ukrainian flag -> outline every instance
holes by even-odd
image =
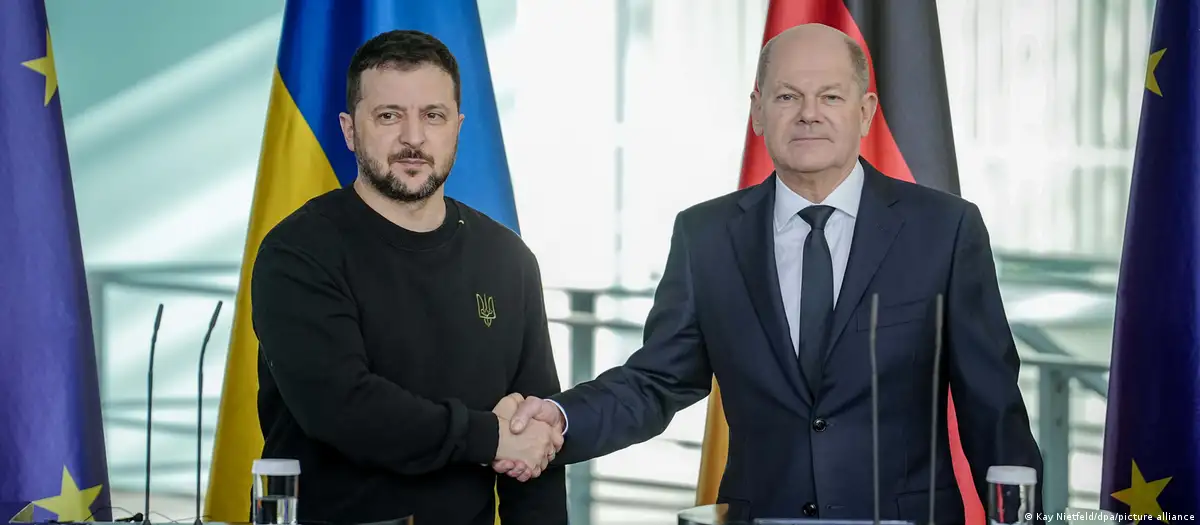
[[[375,35],[394,29],[414,29],[428,33],[445,42],[459,63],[462,87],[461,112],[467,116],[462,126],[456,163],[446,183],[446,194],[471,206],[520,233],[476,0],[289,0],[286,6],[244,256],[230,348],[228,355],[204,514],[206,521],[243,522],[248,519],[252,461],[260,456],[263,442],[257,415],[257,341],[251,325],[249,283],[255,256],[263,237],[278,222],[313,197],[353,182],[357,174],[354,155],[345,147],[337,115],[345,109],[347,69],[355,49]]]
[[[1158,0],[1150,43],[1118,286],[1108,397],[1100,507],[1138,522],[1153,519],[1167,523],[1191,521],[1200,509],[1200,239],[1200,70],[1200,2],[1189,0]]]

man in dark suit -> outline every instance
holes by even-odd
[[[768,517],[872,518],[874,514],[871,373],[869,341],[872,296],[878,295],[877,334],[880,516],[885,519],[928,520],[931,474],[938,523],[963,522],[964,516],[945,431],[936,436],[936,457],[930,457],[931,417],[945,430],[947,387],[954,391],[961,438],[982,501],[987,502],[985,472],[992,465],[1025,465],[1041,471],[1041,459],[1017,383],[1019,360],[1002,305],[987,231],[976,206],[956,196],[886,177],[858,156],[878,104],[870,91],[866,56],[853,39],[827,26],[805,25],[784,32],[764,47],[752,109],[754,131],[763,136],[777,171],[763,183],[695,206],[677,215],[667,264],[645,327],[645,344],[623,365],[547,400],[527,396],[511,421],[515,433],[531,418],[564,428],[566,438],[554,464],[586,461],[661,434],[675,413],[707,396],[714,372],[720,384],[730,432],[727,464],[718,497],[735,520]],[[932,415],[936,296],[944,295],[944,329],[936,415]],[[494,468],[524,480],[532,474],[523,465],[496,461]]]

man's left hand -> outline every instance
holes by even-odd
[[[520,393],[510,393],[500,400],[491,411],[503,420],[511,420],[524,398]]]

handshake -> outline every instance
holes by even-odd
[[[531,396],[527,397],[514,393],[503,398],[492,411],[499,419],[499,441],[492,467],[499,474],[505,474],[522,482],[539,476],[548,466],[563,445],[564,420],[563,415],[554,403]]]

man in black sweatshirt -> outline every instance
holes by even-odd
[[[254,329],[260,342],[259,416],[265,443],[262,457],[295,458],[301,462],[299,522],[365,523],[413,515],[417,524],[492,525],[498,492],[502,525],[551,525],[567,523],[564,469],[558,466],[541,472],[561,445],[563,429],[545,425],[514,436],[506,420],[517,405],[510,393],[548,396],[561,391],[550,345],[539,267],[533,254],[513,231],[443,193],[454,159],[461,122],[459,76],[455,58],[439,40],[418,31],[393,31],[375,37],[355,52],[348,75],[348,110],[339,117],[347,146],[356,154],[359,175],[353,185],[314,198],[270,230],[257,253],[251,285]],[[502,459],[537,464],[540,477],[526,484],[495,473],[489,464]]]

